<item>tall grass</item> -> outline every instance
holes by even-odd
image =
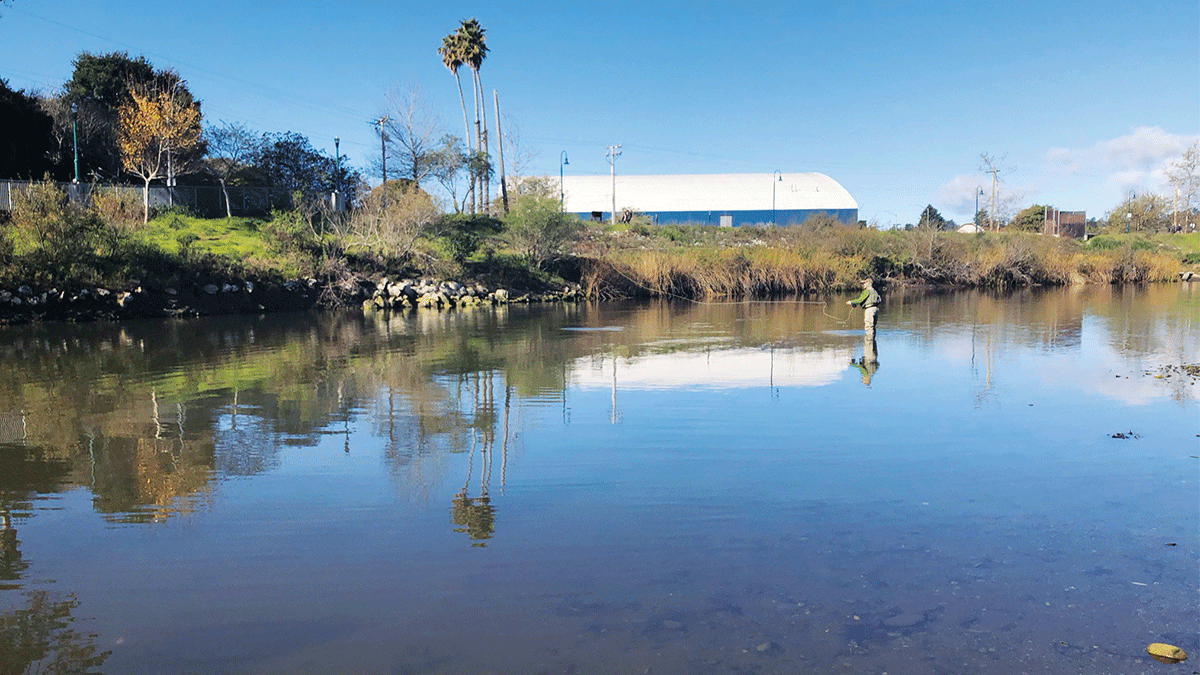
[[[904,284],[938,284],[999,289],[1041,285],[1174,281],[1182,268],[1181,256],[1160,246],[1143,246],[1119,240],[1113,245],[1089,246],[1077,241],[1022,233],[992,233],[973,235],[928,230],[881,231],[824,223],[817,227],[721,229],[678,225],[660,237],[651,227],[611,233],[584,252],[583,285],[593,296],[640,295],[696,297],[765,297],[855,288],[862,277],[872,277],[884,282]]]

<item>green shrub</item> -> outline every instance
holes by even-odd
[[[51,181],[33,184],[26,190],[13,193],[13,202],[4,251],[9,253],[20,270],[18,274],[35,283],[93,282],[98,275],[97,262],[100,255],[110,255],[123,239],[122,234],[109,226],[95,213],[69,201],[64,193]]]

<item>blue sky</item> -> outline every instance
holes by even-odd
[[[860,217],[883,226],[916,221],[927,203],[961,223],[971,219],[976,188],[991,183],[979,170],[981,151],[1000,157],[1002,188],[1017,207],[1040,202],[1101,217],[1132,190],[1167,192],[1161,170],[1200,136],[1200,3],[1181,0],[974,3],[952,2],[691,3],[637,2],[414,3],[367,0],[332,3],[215,0],[205,3],[12,0],[0,10],[0,76],[19,88],[52,92],[69,78],[76,53],[125,51],[179,71],[202,102],[206,121],[239,121],[258,131],[298,131],[332,154],[335,135],[352,164],[365,169],[379,148],[370,120],[379,116],[387,90],[417,85],[450,133],[462,134],[462,119],[453,79],[435,54],[441,38],[465,18],[476,17],[486,29],[490,54],[481,72],[488,101],[497,89],[507,126],[517,130],[526,173],[555,175],[565,149],[571,174],[608,174],[605,145],[623,144],[616,171],[624,174],[822,172],[840,182],[859,202]]]

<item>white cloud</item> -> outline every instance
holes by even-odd
[[[1154,127],[1137,127],[1128,134],[1112,139],[1098,142],[1088,148],[1052,148],[1045,155],[1046,165],[1052,172],[1069,176],[1088,175],[1102,178],[1109,184],[1125,192],[1132,190],[1147,190],[1162,191],[1166,185],[1165,170],[1169,163],[1180,156],[1198,137],[1191,135],[1172,134],[1155,125]]]
[[[956,213],[974,213],[976,195],[979,189],[984,187],[983,179],[979,174],[969,175],[963,175],[959,174],[935,190],[934,197],[935,203],[943,209]],[[984,204],[987,199],[987,194],[979,197],[980,204]]]

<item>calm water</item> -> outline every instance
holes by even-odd
[[[22,673],[57,665],[113,673],[974,673],[1189,673],[1199,657],[1200,385],[1183,367],[1200,363],[1200,285],[887,297],[874,347],[864,344],[859,315],[841,304],[614,304],[501,309],[391,317],[353,313],[22,327],[0,330],[0,673]],[[1145,657],[1144,646],[1161,640],[1192,653],[1183,666],[1164,666]]]

